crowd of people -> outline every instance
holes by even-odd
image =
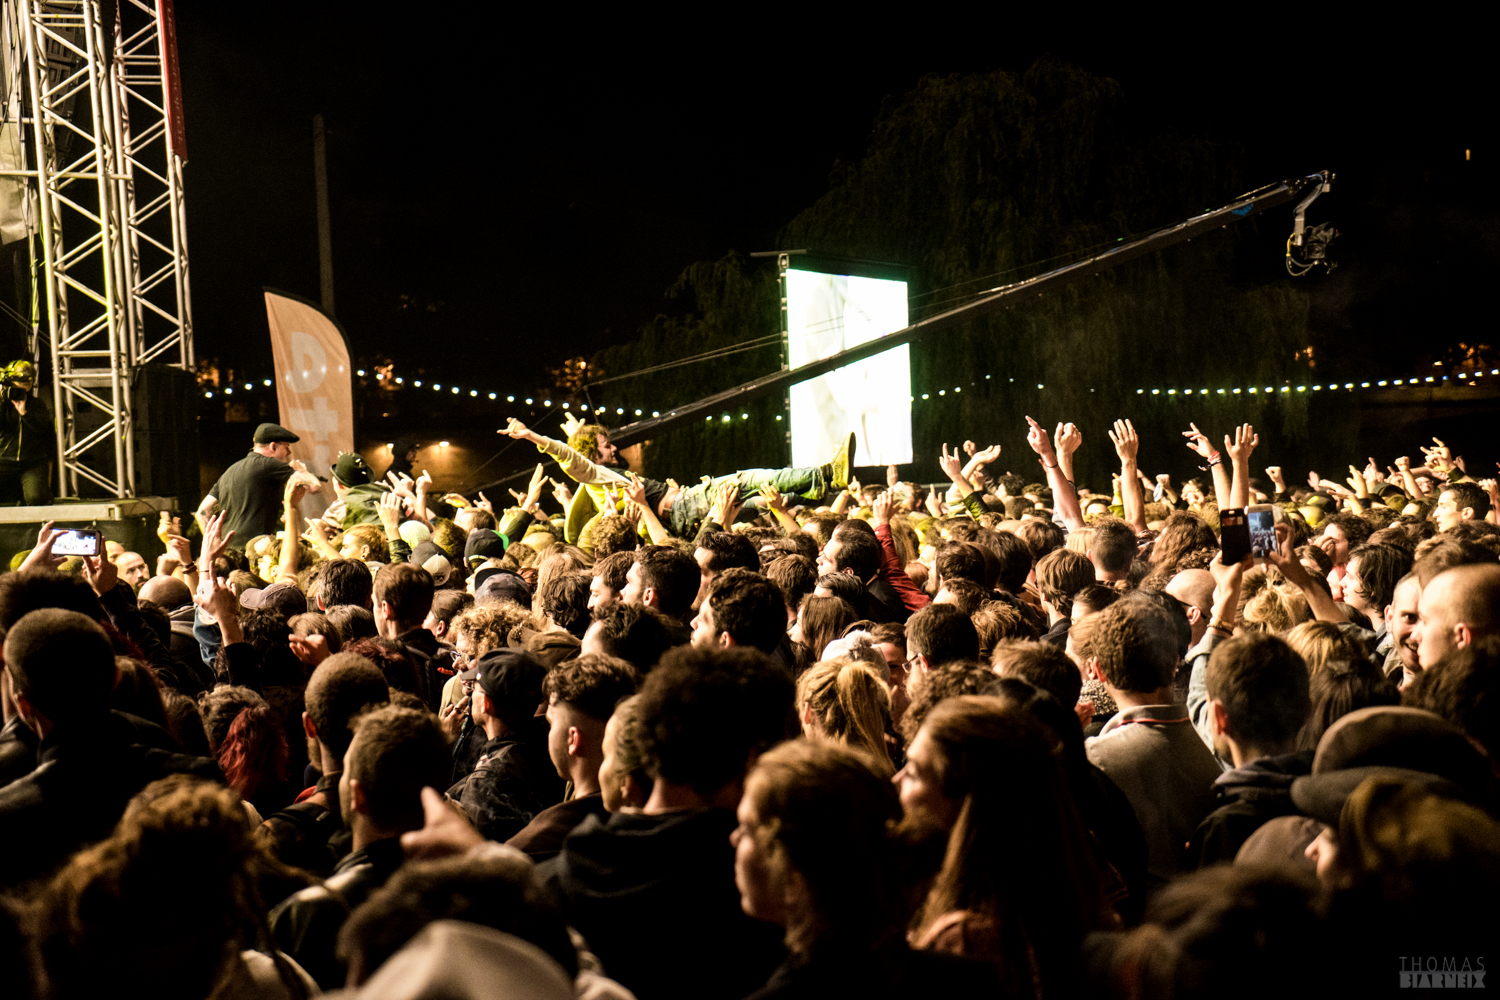
[[[822,467],[739,471],[685,487],[629,473],[603,426],[570,420],[556,439],[511,420],[503,432],[536,445],[544,459],[512,506],[431,491],[427,475],[378,478],[358,455],[341,455],[326,486],[290,460],[291,432],[263,424],[253,452],[220,479],[186,526],[164,514],[157,563],[116,547],[87,558],[55,556],[51,523],[0,579],[0,970],[8,996],[90,997],[123,989],[168,997],[556,997],[619,998],[1316,996],[1402,986],[1481,986],[1500,923],[1484,902],[1500,888],[1500,534],[1497,491],[1438,440],[1423,455],[1290,486],[1278,467],[1256,468],[1254,428],[1236,427],[1219,448],[1194,425],[1184,434],[1205,475],[1185,484],[1144,473],[1129,420],[1103,434],[1120,465],[1107,491],[1075,485],[1078,427],[1029,425],[1026,475],[1000,472],[1000,447],[942,449],[943,484],[853,479],[853,434]],[[1270,517],[1255,553],[1224,560],[1243,509]],[[306,519],[303,500],[323,489],[328,512]]]

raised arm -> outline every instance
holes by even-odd
[[[637,475],[632,474],[630,484],[625,489],[625,497],[635,509],[640,512],[640,516],[646,525],[649,537],[654,545],[667,545],[670,539],[670,534],[661,522],[656,512],[647,501],[645,486]]]
[[[1290,525],[1282,523],[1276,526],[1276,551],[1266,553],[1267,562],[1275,566],[1287,580],[1301,590],[1317,620],[1346,625],[1348,620],[1338,608],[1331,595],[1324,588],[1317,586],[1292,549]]]
[[[513,439],[530,441],[540,451],[554,458],[566,474],[575,481],[584,484],[608,482],[624,485],[629,480],[621,473],[598,465],[565,443],[541,435],[531,430],[516,418],[509,418],[506,427],[500,431]]]
[[[1144,494],[1138,473],[1137,458],[1139,443],[1138,436],[1129,420],[1116,420],[1109,436],[1121,462],[1120,485],[1124,519],[1137,533],[1146,532],[1147,526],[1144,511]]]
[[[1045,430],[1032,417],[1026,416],[1029,427],[1027,440],[1046,471],[1049,487],[1053,493],[1055,509],[1070,531],[1082,529],[1084,523],[1071,473],[1072,454],[1081,442],[1081,434],[1073,424],[1058,424],[1056,435],[1056,446]]]
[[[872,507],[874,530],[882,547],[881,574],[909,611],[917,611],[931,602],[931,598],[913,583],[900,562],[895,550],[889,524],[894,504],[890,492],[883,492],[876,497]]]
[[[760,494],[765,501],[767,508],[781,527],[785,536],[792,539],[802,529],[789,512],[781,493],[772,484],[767,484],[761,487]]]
[[[1251,425],[1247,423],[1235,429],[1233,440],[1226,434],[1225,439],[1225,449],[1230,455],[1232,462],[1231,507],[1244,507],[1249,505],[1250,494],[1249,479],[1249,459],[1258,442],[1258,436]]]
[[[1215,500],[1221,510],[1233,506],[1229,475],[1223,467],[1221,454],[1213,448],[1207,436],[1197,428],[1195,423],[1190,423],[1190,430],[1181,433],[1187,439],[1186,446],[1202,457],[1211,471],[1215,489]]]
[[[977,492],[966,476],[960,462],[960,454],[956,448],[950,456],[945,442],[939,460],[940,467],[949,478],[970,516],[977,521],[985,511],[982,504],[978,501]]]

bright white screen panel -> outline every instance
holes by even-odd
[[[901,345],[867,359],[790,387],[792,463],[795,467],[825,464],[850,429],[856,432],[857,447],[854,464],[864,466],[911,463],[912,455],[909,346]],[[901,281],[829,274],[791,269],[786,272],[790,366],[794,368],[819,360],[907,326],[907,285]]]

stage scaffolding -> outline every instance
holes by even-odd
[[[191,370],[193,358],[182,169],[185,156],[172,1],[3,0],[7,86],[6,127],[17,130],[20,168],[0,170],[0,178],[26,177],[26,239],[40,239],[39,280],[45,323],[38,323],[33,343],[39,370],[49,374],[57,432],[57,491],[63,496],[135,496],[137,479],[132,387],[136,368],[151,362]]]

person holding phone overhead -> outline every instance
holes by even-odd
[[[51,414],[43,398],[32,394],[35,384],[35,367],[31,361],[23,359],[12,362],[0,371],[0,389],[4,394],[4,402],[0,404],[0,503],[23,503],[29,507],[51,503],[50,466],[55,432]]]

